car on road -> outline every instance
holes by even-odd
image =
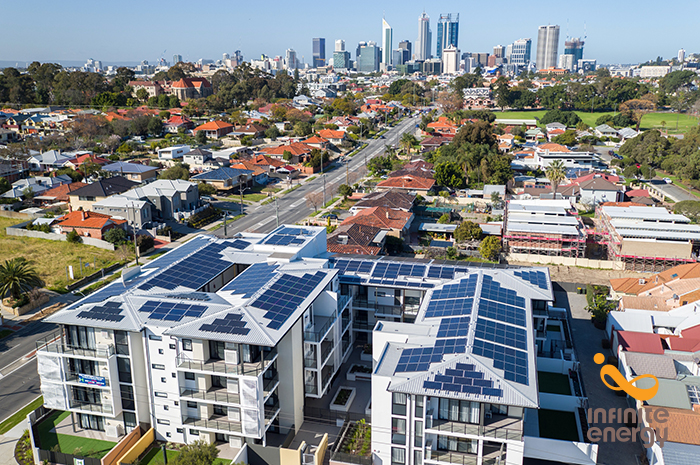
[[[667,184],[671,184],[673,183],[672,179],[671,179],[667,177],[663,178],[663,181],[667,183]]]
[[[216,200],[216,199],[210,196],[201,196],[200,199],[204,201],[211,202],[217,201]]]
[[[325,214],[320,217],[324,219],[327,218],[337,220],[338,218],[339,217],[335,214]]]

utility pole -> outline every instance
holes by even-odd
[[[239,183],[240,203],[240,214],[243,214],[243,193],[244,189],[243,187],[244,175],[240,175],[239,178]]]
[[[132,206],[132,232],[135,249],[136,260],[136,264],[138,267],[139,263],[139,252],[137,244],[137,239],[135,217],[135,210],[133,210],[134,206],[132,201],[131,208]]]
[[[349,185],[349,161],[346,161],[346,185],[350,186]]]
[[[321,176],[323,180],[323,204],[325,208],[325,195],[326,197],[325,188],[325,179],[323,157],[323,153],[321,153]]]
[[[275,197],[275,201],[276,217],[276,224],[278,228],[279,226],[279,212],[278,203],[278,199],[279,198]]]
[[[224,237],[226,237],[227,233],[227,224],[228,210],[225,210],[225,215],[223,224],[224,232]]]

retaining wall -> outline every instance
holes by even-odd
[[[35,231],[24,229],[29,222],[30,221],[7,227],[5,233],[9,236],[30,237],[58,241],[66,241],[67,235],[52,233],[46,233],[39,231]],[[90,237],[81,236],[82,242],[83,244],[92,246],[111,251],[115,250],[114,245],[105,241]]]

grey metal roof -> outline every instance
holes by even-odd
[[[146,165],[119,161],[106,165],[102,169],[105,171],[113,172],[134,173],[143,173],[157,170],[159,168]]]
[[[680,443],[670,442],[665,442],[663,448],[660,448],[663,458],[663,463],[666,465],[697,465],[700,455],[700,446],[698,445]]]
[[[679,222],[684,223],[689,223],[690,221],[687,217],[677,214],[673,214],[664,208],[660,207],[638,206],[619,207],[615,206],[602,206],[602,212],[614,219],[636,219],[650,221]]]
[[[680,381],[660,378],[658,381],[658,390],[655,396],[651,399],[647,401],[648,405],[663,407],[684,409],[689,410],[692,408],[685,384]],[[650,378],[644,378],[637,381],[636,385],[641,388],[645,389],[653,387],[655,381]]]
[[[637,376],[645,374],[651,374],[660,378],[675,379],[677,375],[673,359],[664,355],[632,352],[625,352],[627,364],[633,371],[633,375]]]
[[[251,170],[238,169],[234,168],[223,167],[215,170],[204,172],[195,176],[191,177],[191,179],[198,180],[211,181],[215,181],[233,179],[237,179],[241,176],[248,176],[254,172]]]
[[[512,222],[506,222],[507,232],[524,232],[541,233],[562,234],[566,235],[577,236],[581,234],[578,228],[574,226],[547,224],[536,224]]]

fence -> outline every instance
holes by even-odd
[[[24,229],[29,222],[29,221],[14,225],[6,228],[6,234],[9,236],[30,237],[58,241],[67,241],[67,235],[54,233],[46,233],[39,231],[35,231]],[[107,250],[115,250],[114,245],[108,242],[91,237],[81,236],[81,243]]]
[[[363,414],[348,412],[333,411],[329,409],[324,409],[312,407],[305,405],[304,408],[304,415],[306,420],[336,424],[336,420],[342,420],[346,422],[352,422],[359,421],[363,419],[367,422],[371,422],[371,416]]]
[[[66,286],[66,289],[69,291],[79,288],[95,279],[99,277],[103,277],[105,274],[115,270],[123,266],[120,262],[97,271],[79,280],[72,284]]]
[[[47,450],[39,450],[39,457],[41,462],[65,465],[72,465],[82,462],[83,465],[101,465],[101,460],[95,458],[75,456],[70,454],[66,454]]]

